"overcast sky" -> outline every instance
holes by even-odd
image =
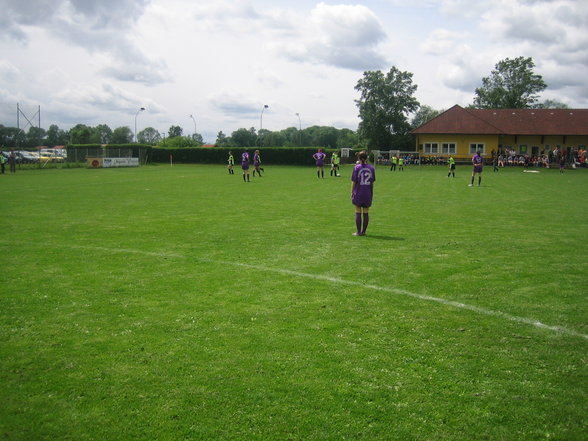
[[[588,108],[588,0],[369,0],[365,1],[251,0],[0,0],[0,125],[16,126],[16,103],[30,119],[41,105],[41,126],[46,129],[53,123],[65,130],[80,122],[92,126],[104,123],[112,127],[129,126],[134,132],[135,114],[140,107],[147,108],[137,116],[138,132],[149,125],[164,133],[173,125],[180,125],[188,136],[196,129],[207,142],[214,142],[219,131],[229,135],[238,127],[279,130],[289,127],[326,125],[356,130],[358,123],[355,86],[365,70],[389,70],[392,66],[413,73],[419,102],[437,109],[470,104],[483,76],[488,76],[500,59],[531,56],[548,86],[541,99],[556,99],[576,108]]]

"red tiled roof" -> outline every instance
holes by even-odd
[[[465,109],[456,105],[411,132],[412,134],[492,134],[517,135],[588,135],[588,109]]]

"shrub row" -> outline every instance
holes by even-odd
[[[169,163],[171,154],[174,163],[226,164],[230,150],[233,152],[236,165],[240,164],[243,148],[217,147],[167,148],[154,147],[142,144],[111,144],[104,146],[100,144],[86,144],[82,145],[67,145],[68,158],[75,158],[79,156],[76,152],[82,155],[92,154],[108,156],[109,149],[116,155],[119,150],[132,150],[132,156],[141,158],[141,164],[145,161],[155,163]],[[260,151],[262,163],[276,165],[314,165],[313,154],[317,151],[317,147],[261,147]],[[328,160],[336,149],[324,149]],[[252,161],[255,148],[247,148]]]

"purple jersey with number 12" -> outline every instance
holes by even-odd
[[[355,184],[352,193],[352,203],[357,206],[364,207],[370,207],[372,203],[373,193],[373,184],[376,179],[375,174],[375,170],[373,166],[369,164],[357,164],[354,168],[351,179]]]

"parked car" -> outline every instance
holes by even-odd
[[[39,152],[39,160],[42,162],[64,162],[65,160],[62,149],[46,148],[48,149],[41,149]]]
[[[35,163],[39,162],[39,154],[36,152],[31,152],[22,150],[15,153],[20,156],[22,164],[23,163]]]
[[[67,150],[63,148],[44,148],[39,150],[39,152],[41,156],[58,158],[63,158],[63,159],[67,158]]]

